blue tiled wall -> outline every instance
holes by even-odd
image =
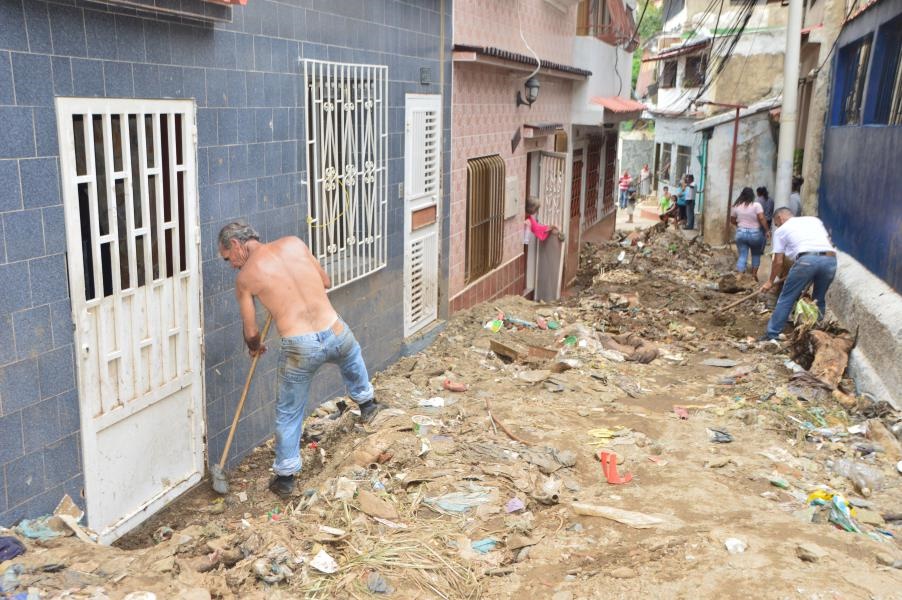
[[[218,460],[248,367],[233,290],[234,273],[216,254],[216,233],[223,224],[240,217],[256,226],[266,240],[289,234],[306,238],[306,166],[301,148],[303,108],[301,58],[389,65],[389,268],[332,293],[332,301],[352,327],[374,372],[392,362],[402,346],[403,211],[398,188],[403,179],[404,93],[439,93],[440,68],[445,69],[444,168],[448,173],[450,146],[450,62],[440,65],[440,0],[249,0],[247,7],[232,8],[232,21],[211,23],[151,14],[85,0],[0,0],[0,526],[50,511],[65,492],[80,501],[83,491],[79,414],[60,187],[54,99],[56,95],[180,98],[194,98],[197,104],[199,193],[201,228],[208,454]],[[272,432],[276,351],[262,359],[232,449],[231,466]],[[329,368],[316,379],[310,399],[319,401],[342,391],[336,370]],[[446,58],[450,57],[451,0],[445,2]],[[448,177],[444,187],[443,249],[447,251]],[[432,68],[433,84],[419,84],[420,67]],[[447,274],[447,252],[443,252],[441,272]]]

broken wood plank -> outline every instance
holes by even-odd
[[[816,378],[827,385],[832,390],[836,389],[847,367],[849,354],[854,345],[854,341],[849,333],[845,333],[835,336],[821,330],[814,330],[807,332],[813,349],[814,358],[809,372]]]
[[[490,349],[497,355],[507,358],[512,361],[518,362],[526,359],[529,355],[528,349],[524,346],[515,342],[504,342],[494,339],[490,340]]]

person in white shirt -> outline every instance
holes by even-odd
[[[794,217],[791,209],[783,207],[775,210],[773,223],[775,228],[772,239],[773,259],[770,277],[761,288],[761,292],[769,292],[778,276],[782,271],[785,258],[793,261],[768,324],[766,332],[761,341],[775,339],[780,335],[795,304],[808,286],[813,283],[813,296],[819,309],[820,319],[824,317],[826,293],[835,276],[837,265],[835,249],[821,220],[816,217]]]

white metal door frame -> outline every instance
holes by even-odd
[[[409,337],[422,329],[438,317],[438,269],[442,187],[442,96],[431,94],[406,94],[405,99],[404,220],[405,247],[404,268],[404,336]],[[419,226],[414,230],[413,215],[419,211],[427,212],[434,208],[434,218],[431,224]]]
[[[56,103],[73,322],[82,437],[82,456],[89,524],[107,544],[133,528],[202,479],[204,468],[204,416],[201,288],[196,163],[195,103],[184,100],[135,100],[100,98],[58,98]]]

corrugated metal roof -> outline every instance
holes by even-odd
[[[494,47],[490,47],[456,44],[453,49],[457,51],[473,52],[482,55],[527,65],[536,66],[536,59],[532,56],[522,54],[509,51]],[[575,66],[565,65],[551,61],[541,60],[541,68],[547,69],[589,77],[593,72]]]

